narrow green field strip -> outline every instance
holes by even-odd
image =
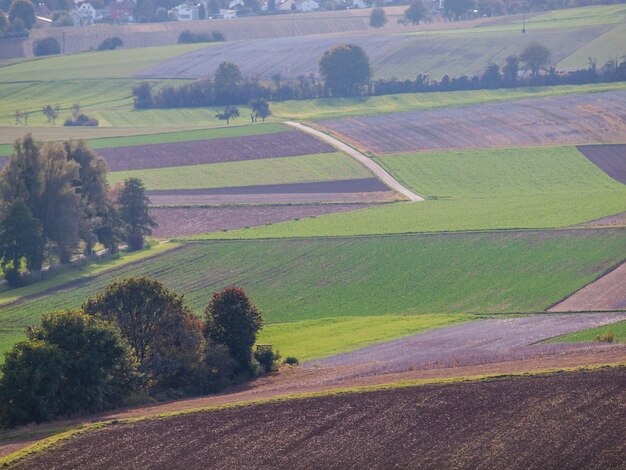
[[[211,46],[207,43],[142,48],[122,49],[111,51],[97,51],[43,58],[19,62],[0,68],[0,82],[18,81],[25,80],[58,81],[84,79],[131,78],[144,69],[167,59],[198,49]]]
[[[287,126],[277,123],[262,123],[253,125],[236,125],[211,129],[202,129],[196,130],[131,136],[121,137],[101,138],[88,140],[89,147],[95,149],[118,147],[137,146],[153,144],[183,142],[245,136],[268,134],[291,130]]]
[[[339,152],[295,157],[288,157],[188,166],[113,172],[109,174],[109,183],[114,184],[132,177],[140,178],[148,190],[189,189],[215,188],[224,187],[326,181],[367,178],[372,176],[367,169],[354,159]]]
[[[25,328],[15,330],[9,329],[0,329],[0,364],[4,363],[4,359],[5,353],[11,350],[15,344],[26,339],[26,333]]]
[[[272,103],[271,107],[274,118],[281,120],[313,120],[340,117],[392,113],[406,111],[432,109],[495,102],[502,102],[526,98],[556,96],[579,93],[586,93],[619,90],[626,89],[626,83],[617,83],[520,88],[514,89],[480,90],[449,92],[415,93],[355,98],[329,98],[314,100],[291,101]]]
[[[522,198],[509,197],[438,200],[429,200],[417,203],[399,203],[338,214],[331,214],[309,219],[279,223],[268,226],[214,233],[189,237],[196,240],[217,239],[242,239],[343,236],[432,232],[561,228],[575,225],[616,214],[626,210],[626,190],[590,193],[533,195]]]
[[[545,342],[548,343],[564,343],[587,342],[597,342],[596,337],[608,332],[612,332],[615,338],[615,342],[622,343],[626,343],[626,321],[622,321],[612,324],[587,330],[576,332],[569,334],[556,337]]]
[[[532,195],[566,193],[587,193],[619,191],[626,188],[611,178],[593,164],[573,146],[561,146],[557,147],[466,150],[395,155],[372,158],[404,184],[420,194],[442,198],[515,196],[524,197]]]
[[[444,327],[475,319],[475,316],[459,314],[411,315],[362,316],[346,318],[339,317],[270,324],[264,326],[258,337],[258,344],[272,344],[274,350],[279,351],[283,357],[295,355],[301,362],[355,350],[373,344],[383,342],[432,329]]]

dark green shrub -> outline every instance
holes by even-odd
[[[110,50],[114,50],[119,47],[123,47],[123,41],[118,37],[111,37],[106,39],[98,46],[97,50],[99,51]]]
[[[611,331],[607,331],[598,336],[597,335],[595,339],[599,342],[613,343],[615,340],[615,336],[613,332]]]
[[[33,54],[38,57],[40,56],[44,56],[60,54],[61,48],[59,42],[55,38],[50,37],[41,39],[34,42],[33,47]]]
[[[254,353],[254,358],[261,366],[264,372],[267,373],[278,370],[278,365],[281,357],[278,351],[274,352],[271,345],[257,345],[257,349]]]
[[[283,363],[287,365],[289,365],[294,366],[299,364],[299,360],[295,357],[291,356],[287,356],[289,357],[286,357]]]

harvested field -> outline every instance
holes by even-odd
[[[131,467],[136,468],[505,468],[518,469],[538,468],[547,469],[578,468],[599,469],[623,467],[626,448],[626,413],[623,404],[626,399],[626,368],[605,369],[428,385],[300,399],[188,414],[169,418],[113,425],[80,436],[23,462],[18,468],[42,469]]]
[[[588,159],[614,179],[622,183],[626,184],[626,144],[620,145],[599,145],[577,146],[578,150],[585,155]],[[626,114],[623,118],[626,119]],[[623,138],[626,140],[626,136]]]
[[[588,311],[606,311],[626,309],[626,262],[594,282],[586,286],[573,294],[548,310],[551,312]]]
[[[145,192],[153,205],[189,205],[240,203],[256,204],[273,203],[340,202],[385,202],[397,200],[398,196],[379,180],[375,178],[299,183],[196,189],[170,190],[150,190]]]
[[[205,207],[155,207],[151,209],[151,214],[158,223],[158,228],[153,231],[153,236],[160,237],[174,237],[194,235],[215,231],[236,229],[319,215],[361,209],[375,204],[303,204],[281,205],[239,206]]]
[[[437,329],[307,363],[305,367],[318,368],[343,368],[346,377],[396,373],[412,370],[474,365],[507,361],[513,361],[560,354],[566,351],[584,350],[593,347],[586,344],[535,344],[543,340],[580,330],[593,328],[626,319],[626,314],[612,313],[608,314],[543,315],[505,319],[489,319],[463,323],[459,325]]]
[[[337,152],[333,147],[305,133],[297,131],[285,131],[285,132],[229,138],[222,138],[207,140],[124,147],[108,148],[98,150],[98,154],[105,159],[111,171],[119,171],[171,167],[252,160]]]
[[[318,123],[355,146],[377,154],[417,151],[474,148],[600,143],[609,142],[623,142],[626,134],[626,91],[611,92],[530,99],[465,107],[326,120]]]
[[[533,40],[541,42],[551,51],[554,64],[564,59],[591,41],[610,31],[613,25],[596,25],[571,28],[558,28],[533,31],[532,36],[521,38],[518,31],[486,31],[482,33],[449,31],[434,35],[423,34],[413,35],[384,35],[368,32],[357,34],[269,38],[252,41],[233,41],[182,54],[145,69],[136,76],[140,78],[196,78],[212,76],[221,62],[234,60],[245,76],[257,76],[262,79],[270,80],[273,74],[280,73],[283,79],[296,80],[298,76],[319,76],[318,61],[325,51],[339,44],[351,43],[362,47],[369,57],[375,78],[415,79],[416,74],[423,73],[438,79],[447,74],[454,76],[482,73],[489,62],[503,63],[508,55],[517,54]],[[620,47],[612,46],[614,54],[623,53]],[[586,60],[579,65],[586,65]]]

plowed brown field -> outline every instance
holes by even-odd
[[[504,103],[497,103],[423,111],[417,111],[370,116],[324,120],[320,124],[354,146],[377,154],[449,149],[534,146],[542,145],[604,143],[609,142],[623,142],[626,137],[626,91],[610,92],[527,99]]]
[[[120,171],[229,162],[306,155],[335,152],[333,147],[305,133],[297,131],[287,131],[276,133],[206,140],[112,148],[98,150],[98,154],[105,159],[111,171]]]
[[[299,204],[277,205],[239,206],[196,207],[156,207],[151,209],[151,213],[158,223],[158,228],[154,230],[153,235],[157,237],[173,237],[193,235],[223,230],[230,230],[256,226],[301,218],[360,209],[376,205],[355,203],[356,204]]]
[[[585,155],[588,159],[614,179],[626,184],[626,144],[620,145],[600,145],[578,146],[578,150]],[[623,139],[626,140],[626,134]]]
[[[414,387],[293,400],[183,415],[178,417],[115,425],[75,438],[65,445],[40,454],[18,467],[34,469],[187,468],[472,468],[543,469],[584,468],[589,469],[624,468],[626,448],[626,367],[584,371]]]

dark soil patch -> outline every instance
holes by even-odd
[[[273,158],[335,152],[333,147],[305,133],[297,131],[287,131],[268,134],[195,141],[158,144],[101,149],[96,152],[106,160],[111,171],[120,171],[217,163]]]
[[[191,195],[227,195],[250,194],[287,194],[310,193],[352,193],[389,191],[389,189],[386,185],[376,178],[368,178],[364,179],[357,179],[302,183],[295,183],[264,185],[240,186],[216,188],[192,189],[162,190],[154,190],[146,191],[146,196]]]
[[[626,185],[626,144],[620,144],[610,145],[606,145],[595,145],[577,146],[577,149],[593,163],[612,178]]]
[[[284,401],[267,404],[196,413],[171,418],[116,425],[76,438],[65,445],[40,454],[19,467],[32,469],[193,468],[503,468],[511,469],[623,468],[626,451],[626,368],[495,379],[444,385],[434,385]]]
[[[301,205],[272,205],[250,206],[198,207],[156,207],[151,209],[151,213],[158,223],[158,228],[153,231],[153,235],[159,237],[173,237],[193,235],[224,230],[230,230],[267,224],[320,215],[355,210],[370,207],[377,204],[303,204]]]

